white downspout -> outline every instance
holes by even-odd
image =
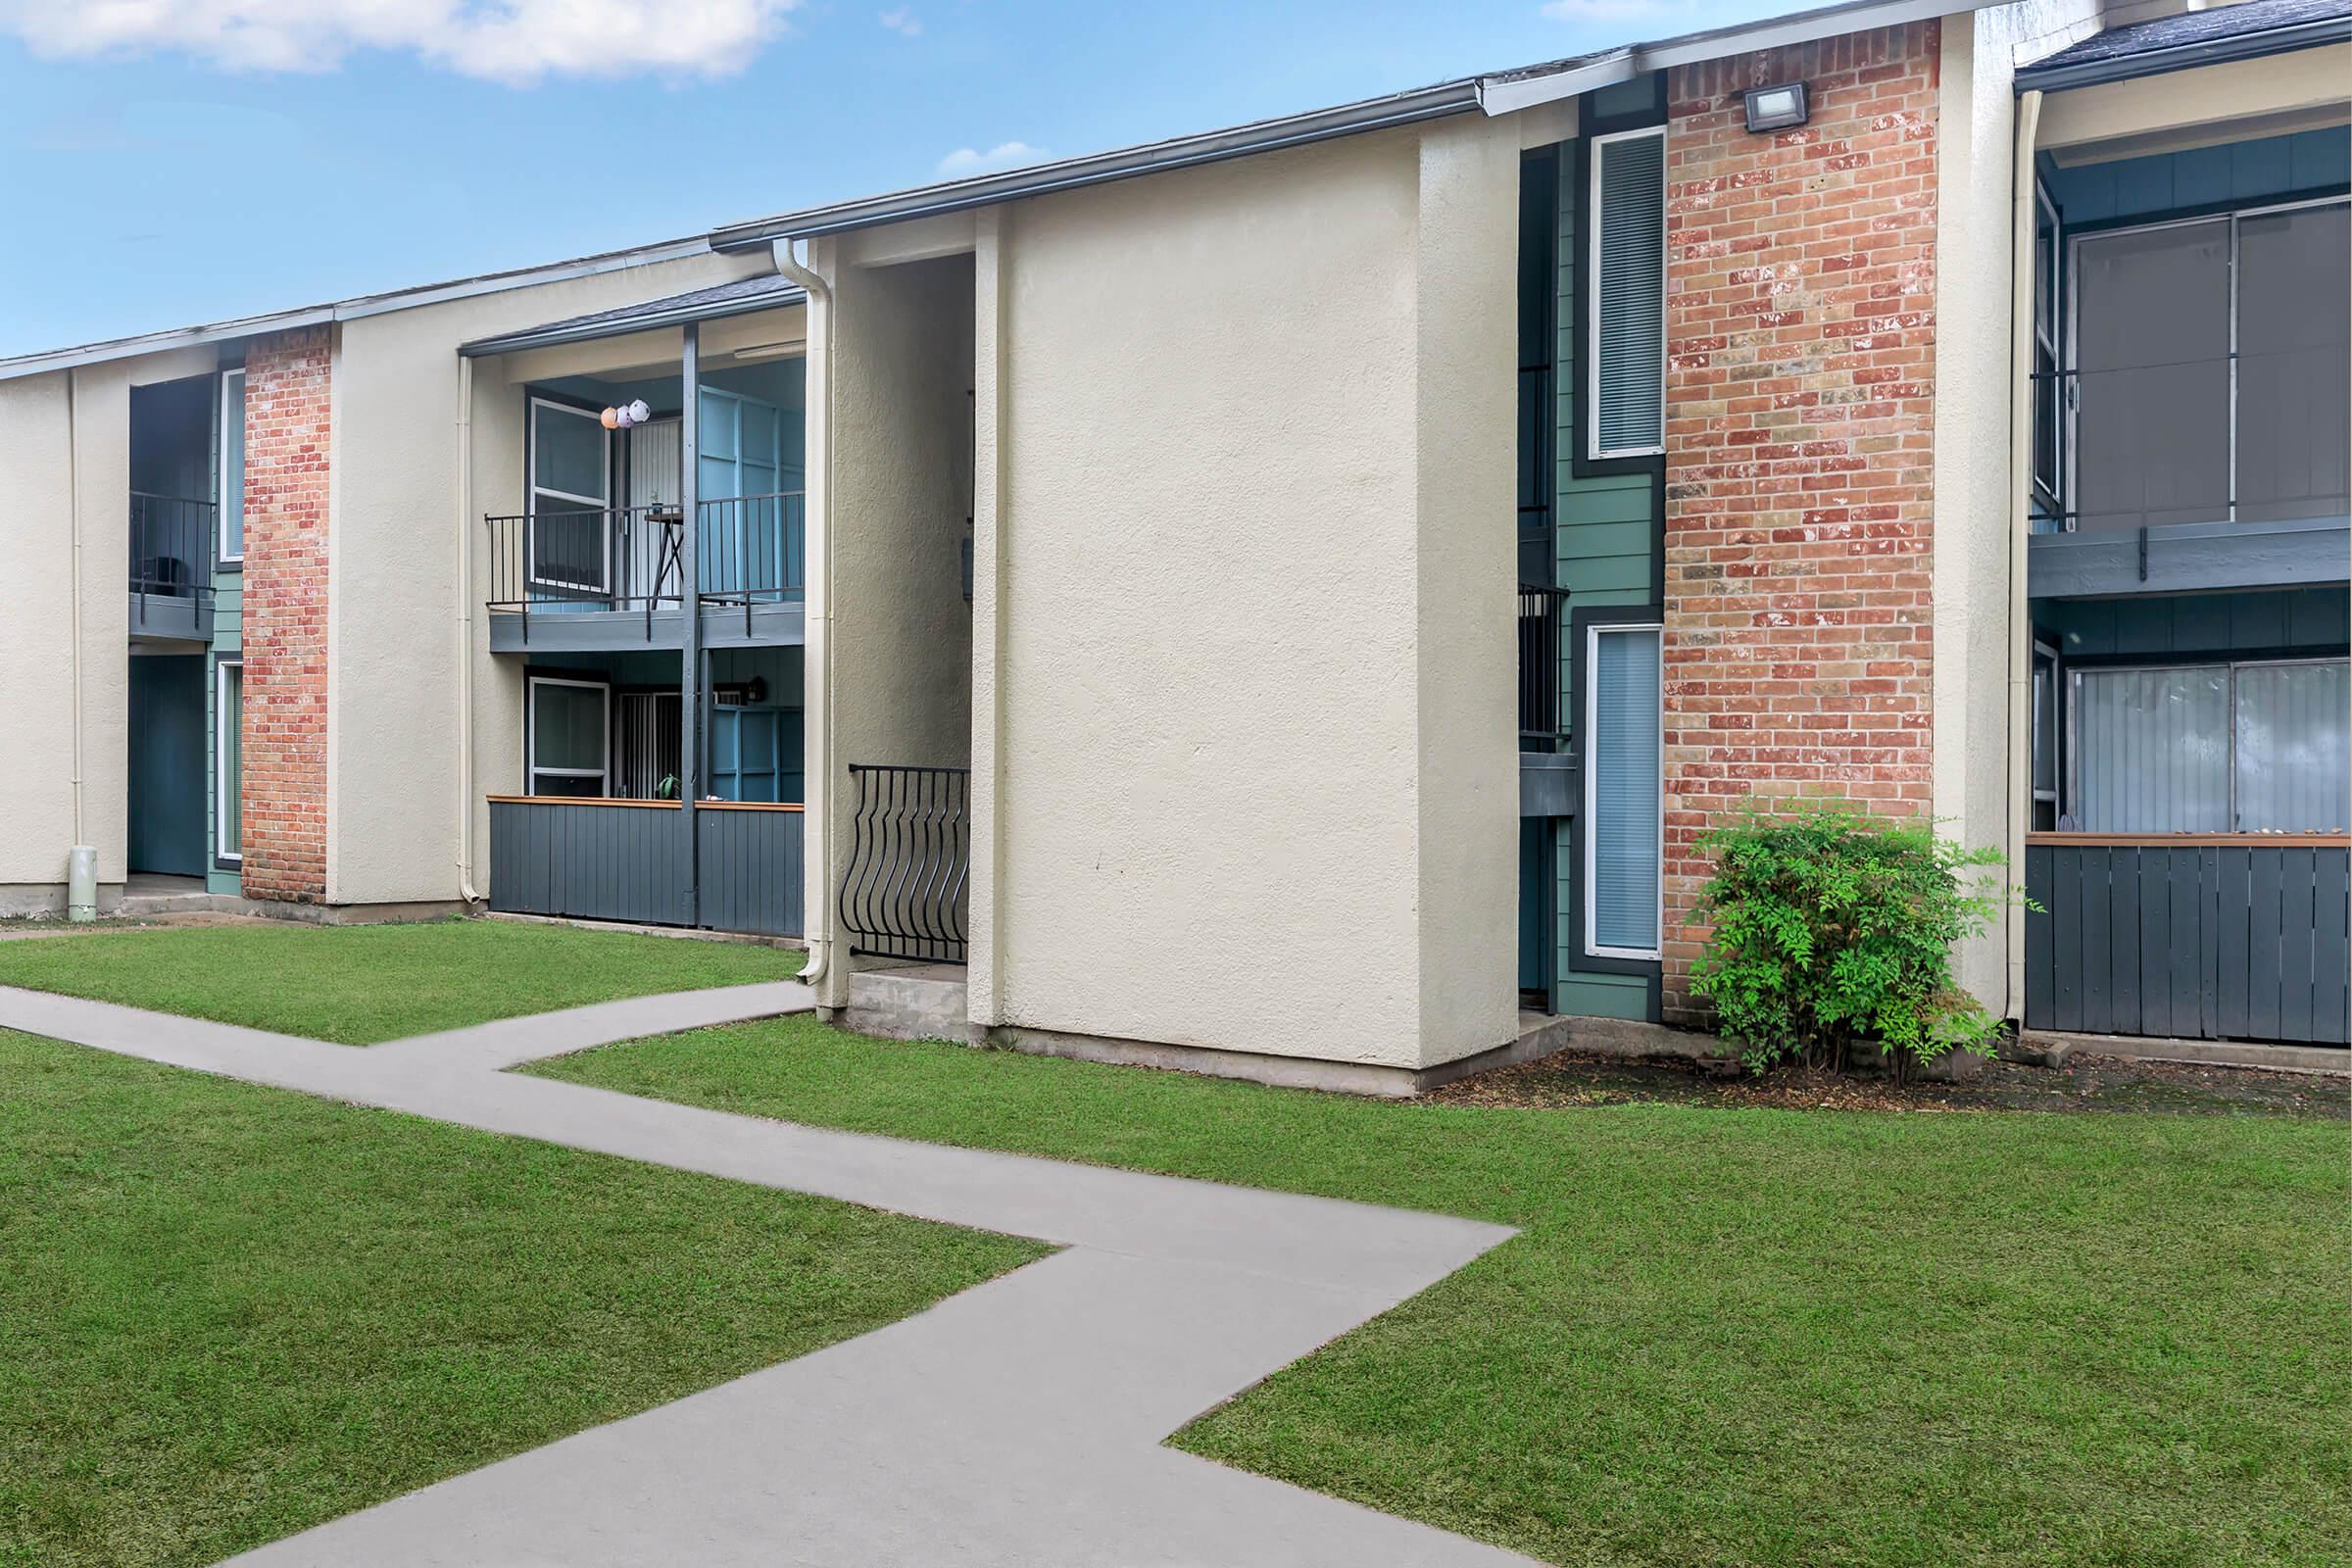
[[[473,843],[474,616],[475,589],[471,576],[470,416],[473,376],[473,360],[460,356],[455,427],[458,444],[455,486],[460,607],[456,624],[461,690],[458,719],[458,869],[461,897],[470,907],[483,902],[471,881]]]
[[[85,843],[83,755],[84,751],[83,632],[82,626],[83,528],[79,513],[78,372],[69,368],[65,373],[69,457],[68,488],[70,540],[70,664],[73,705],[71,781],[73,842],[75,847]]]
[[[2007,855],[2011,875],[2023,880],[2032,811],[2031,637],[2029,588],[2032,384],[2035,270],[2035,147],[2042,93],[2029,90],[2017,103],[2013,181],[2013,223],[2010,291],[2012,310],[2008,386],[2010,395],[2008,717],[2009,753]],[[2012,908],[2005,922],[2008,1012],[2022,1024],[2026,1007],[2025,923],[2021,911]]]
[[[830,991],[837,940],[834,930],[832,826],[829,810],[836,726],[829,640],[830,606],[832,595],[829,513],[834,442],[829,394],[834,327],[833,293],[828,282],[794,255],[792,240],[780,237],[772,245],[775,270],[807,291],[810,320],[810,368],[824,372],[808,376],[805,404],[817,424],[817,439],[807,444],[807,576],[803,703],[811,717],[804,774],[804,819],[808,827],[806,851],[809,870],[805,923],[808,957],[800,977],[821,1000]]]

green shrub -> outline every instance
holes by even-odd
[[[1756,1074],[1789,1058],[1842,1070],[1855,1062],[1856,1047],[1879,1047],[1898,1075],[1954,1048],[1990,1056],[1999,1023],[1955,983],[1950,955],[1958,940],[1984,932],[2013,895],[2000,875],[1970,874],[2006,863],[1995,849],[1968,851],[1936,835],[1932,821],[1889,821],[1838,802],[1803,802],[1779,814],[1753,809],[1703,834],[1699,842],[1717,866],[1690,919],[1713,926],[1704,954],[1692,968],[1693,990],[1715,1005],[1719,1030]]]

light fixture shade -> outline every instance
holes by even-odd
[[[1804,81],[1747,89],[1744,94],[1746,127],[1751,132],[1767,132],[1805,124],[1809,117],[1808,95]]]

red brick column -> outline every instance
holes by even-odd
[[[327,530],[331,349],[328,328],[300,329],[259,341],[248,351],[246,388],[245,557],[242,605],[243,730],[242,887],[247,898],[317,904],[325,897]]]
[[[1665,1001],[1669,1018],[1692,1017],[1687,978],[1699,934],[1682,923],[1709,870],[1692,842],[1705,826],[1749,798],[1800,794],[1839,796],[1887,812],[1931,809],[1933,459],[1938,26],[1933,21],[1678,69],[1670,74],[1668,400],[1665,551]],[[1803,128],[1759,136],[1745,130],[1741,89],[1795,79],[1808,83],[1812,119]]]

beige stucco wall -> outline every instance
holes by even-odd
[[[69,441],[69,371],[0,382],[0,491],[13,499],[0,514],[0,689],[8,693],[7,740],[0,751],[0,896],[13,902],[65,879],[67,850],[74,841],[74,682],[72,592],[74,514]],[[121,879],[121,846],[118,834],[112,877]],[[119,570],[103,573],[122,598]],[[113,558],[91,566],[114,566]]]
[[[215,351],[206,348],[172,351],[0,382],[0,492],[13,498],[0,527],[0,689],[9,695],[6,740],[0,751],[0,909],[47,904],[65,879],[67,851],[76,841],[97,847],[101,884],[121,884],[125,874],[127,782],[129,413],[131,387],[210,373],[218,363]],[[79,642],[76,650],[74,583],[75,540],[80,544]]]
[[[1514,1028],[1516,953],[1512,441],[1517,131],[1509,122],[1466,119],[1429,130],[1388,132],[1022,203],[992,220],[984,317],[1003,339],[982,429],[995,434],[980,671],[991,769],[975,783],[990,844],[988,952],[975,957],[976,1023],[1412,1067],[1500,1045]],[[836,498],[835,529],[857,521]]]
[[[1941,832],[1972,848],[2009,849],[2011,841],[2010,647],[2013,636],[2010,585],[2012,527],[2009,497],[2011,257],[2015,65],[2063,45],[2096,16],[2096,0],[2026,0],[1944,19],[1938,95],[1935,530],[1934,808]],[[2008,919],[1958,953],[1961,982],[1990,1009],[2009,1015],[2023,1007],[2023,998],[2011,996]]]
[[[482,553],[481,516],[519,495],[520,414],[493,395],[498,373],[485,374],[473,400],[477,466],[466,516],[460,517],[459,343],[723,281],[763,270],[758,259],[710,256],[658,264],[344,321],[340,326],[334,389],[335,445],[330,469],[328,901],[341,904],[445,901],[460,896],[460,738],[452,717],[461,705],[461,638],[469,634],[476,687],[474,779],[463,793],[475,814],[475,891],[486,884],[487,831],[481,793],[514,788],[520,679],[490,657],[480,603],[485,582],[460,593],[457,528],[471,527],[477,562]]]

